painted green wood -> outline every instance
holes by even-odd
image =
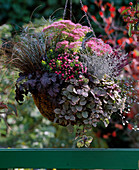
[[[83,169],[134,169],[139,169],[138,167],[139,153],[139,149],[63,149],[57,148],[59,149],[0,149],[0,168],[57,168],[62,169],[66,168]]]

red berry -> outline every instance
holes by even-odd
[[[81,9],[85,12],[89,11],[88,10],[88,8],[85,4]]]
[[[139,36],[137,36],[137,40],[139,43]]]
[[[116,131],[113,131],[112,134],[113,137],[116,137],[117,133],[116,135]]]
[[[102,11],[100,11],[99,14],[102,18],[104,15]]]
[[[127,17],[127,21],[131,20],[130,19],[130,17]]]
[[[134,34],[135,34],[135,31],[132,30],[131,33]]]
[[[127,22],[129,23],[134,23],[134,21],[132,20],[130,21]]]
[[[134,4],[131,2],[128,4],[131,6]]]
[[[137,18],[133,20],[136,22],[138,22],[139,20],[139,19],[138,20]]]

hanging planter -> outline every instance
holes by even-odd
[[[129,98],[127,95],[127,88],[122,85],[123,81],[119,80],[118,77],[123,67],[128,64],[127,55],[123,55],[120,49],[113,49],[110,45],[106,44],[100,39],[93,36],[92,30],[90,27],[84,26],[78,23],[76,24],[69,20],[60,20],[50,24],[41,31],[33,30],[28,30],[20,35],[17,42],[15,44],[13,49],[11,62],[12,66],[20,71],[19,77],[16,84],[16,99],[20,104],[24,101],[24,96],[30,92],[31,93],[35,103],[42,115],[51,121],[61,125],[69,127],[71,131],[74,125],[78,126],[76,135],[84,137],[79,142],[79,147],[84,145],[83,141],[88,141],[87,147],[93,138],[84,136],[85,132],[91,128],[96,127],[98,123],[102,121],[106,127],[107,127],[113,113],[121,115],[129,109]]]

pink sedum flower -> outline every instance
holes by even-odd
[[[89,52],[93,54],[93,53],[99,56],[102,56],[106,54],[112,54],[113,51],[111,46],[109,44],[105,44],[101,39],[93,38],[87,42],[86,43],[87,50],[89,50]]]

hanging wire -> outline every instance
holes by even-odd
[[[68,4],[68,0],[66,0],[64,11],[63,16],[63,20],[64,20],[66,13],[67,6]]]
[[[90,21],[86,12],[85,13],[85,9],[84,12],[87,19],[89,26],[92,32],[94,37],[96,37],[95,33],[91,25]],[[63,16],[63,21],[66,15],[67,6],[68,4],[68,0],[66,0],[64,11]],[[70,20],[72,20],[72,0],[70,0]],[[84,6],[82,0],[80,0],[80,3],[83,10],[84,8]]]
[[[80,3],[83,10],[87,19],[89,26],[92,32],[94,37],[96,37],[95,33],[92,27],[89,19],[87,14],[84,9],[84,4],[83,6],[82,0],[80,0]]]
[[[70,19],[72,22],[72,0],[70,0]]]

